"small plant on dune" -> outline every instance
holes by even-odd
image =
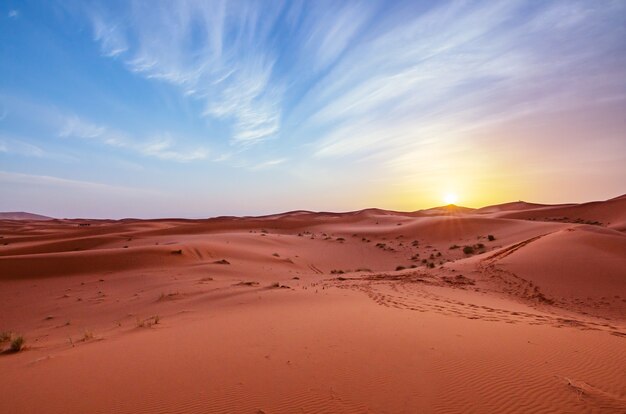
[[[495,237],[494,236],[490,234],[489,236],[488,234],[488,240],[490,241],[494,241],[495,239]]]
[[[82,341],[85,342],[89,341],[90,340],[94,339],[94,335],[92,331],[86,330],[83,335]]]
[[[212,262],[215,264],[230,265],[230,262],[229,261],[225,259],[222,259],[220,260]]]
[[[11,338],[11,333],[7,331],[2,331],[4,332],[0,332],[0,343],[3,343],[9,341]]]
[[[434,268],[435,266],[435,264],[431,262],[431,263],[428,264],[428,268]]]
[[[400,265],[398,266],[397,266],[395,270],[398,271],[404,270],[405,268],[404,266]]]
[[[458,249],[461,247],[455,244],[449,247],[450,250],[456,249]]]
[[[280,284],[279,282],[275,282],[273,283],[268,287],[271,288],[280,288]]]
[[[281,256],[277,253],[273,253],[272,256],[276,257],[280,257]]]
[[[342,270],[332,269],[330,273],[333,274],[342,274],[345,272]]]
[[[13,353],[19,352],[24,349],[24,346],[25,340],[22,336],[18,336],[11,341],[10,350],[10,352],[15,352]]]
[[[474,252],[474,247],[468,245],[463,247],[463,253],[467,255],[473,254]]]
[[[182,255],[183,251],[182,253],[182,249],[177,250],[171,251],[171,254],[176,255]]]
[[[149,328],[155,325],[160,323],[160,315],[156,315],[142,320],[138,316],[137,319],[136,325],[138,328],[142,328],[146,327]]]

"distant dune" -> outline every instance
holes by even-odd
[[[0,220],[53,220],[54,218],[46,216],[25,212],[0,212]]]
[[[83,413],[87,412],[130,413],[142,412],[229,413],[380,413],[496,413],[559,412],[626,413],[626,196],[605,201],[554,206],[517,202],[475,209],[447,206],[413,212],[372,209],[344,213],[295,211],[259,217],[220,217],[208,219],[36,220],[29,213],[5,213],[0,224],[0,366],[4,377],[2,407],[7,412]],[[26,340],[23,352],[10,353],[10,342],[21,335]]]

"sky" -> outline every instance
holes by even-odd
[[[444,204],[452,199],[460,205],[475,207],[517,200],[548,203],[577,202],[606,199],[626,193],[626,1],[235,1],[4,1],[0,2],[0,211],[26,211],[60,217],[120,218],[205,217],[220,215],[255,215],[293,210],[344,211],[373,207],[410,211]]]

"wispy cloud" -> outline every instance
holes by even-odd
[[[400,19],[393,24],[381,24],[385,29],[351,48],[327,76],[316,85],[302,105],[314,113],[307,126],[327,129],[315,145],[317,157],[355,155],[379,158],[389,165],[406,165],[407,152],[418,160],[438,147],[455,145],[471,128],[486,128],[520,117],[590,105],[612,89],[619,89],[624,73],[617,61],[598,75],[596,63],[624,49],[623,33],[603,33],[601,45],[588,37],[599,23],[617,12],[610,7],[624,8],[614,3],[602,8],[594,8],[584,3],[551,3],[531,11],[519,2],[487,2],[482,4],[442,3],[415,19]]]
[[[287,158],[280,158],[278,159],[273,159],[259,163],[250,168],[253,170],[261,170],[266,169],[282,164],[287,161]]]
[[[20,139],[12,138],[4,136],[0,133],[0,153],[15,154],[30,157],[35,157],[40,158],[46,156],[46,152],[38,146],[31,144]]]
[[[151,190],[131,187],[111,185],[95,182],[86,181],[62,178],[53,176],[27,174],[12,172],[0,171],[0,182],[7,183],[52,186],[76,189],[83,189],[93,191],[101,191],[129,194],[148,194],[157,195],[161,192]]]
[[[336,8],[326,4],[238,2],[217,1],[211,2],[182,1],[164,8],[154,4],[135,4],[124,32],[128,39],[118,42],[125,46],[132,43],[126,54],[126,66],[133,72],[155,80],[163,81],[178,87],[183,95],[203,102],[204,109],[199,115],[230,125],[228,138],[231,143],[246,146],[280,136],[282,120],[286,104],[287,88],[299,79],[299,70],[321,70],[331,64],[346,50],[366,21],[372,8],[366,5],[346,5]],[[116,22],[100,23],[107,19],[101,15],[94,18],[94,29],[97,33],[118,34],[123,31]],[[122,47],[110,47],[113,37],[97,36],[104,50],[127,50]],[[292,70],[286,69],[284,65],[292,66]]]
[[[181,162],[187,162],[206,158],[208,154],[208,150],[203,147],[188,149],[179,148],[177,141],[170,134],[162,134],[159,136],[140,139],[135,138],[129,133],[105,126],[95,124],[73,115],[65,118],[65,121],[58,133],[59,137],[68,138],[76,138],[96,141],[105,145],[125,149],[147,157],[152,157],[160,159]]]
[[[94,39],[100,43],[102,54],[108,57],[115,57],[127,51],[128,47],[126,40],[121,28],[118,24],[110,23],[106,23],[97,15],[93,15]]]
[[[20,15],[19,10],[13,9],[12,9],[8,12],[7,16],[12,19],[17,19],[19,16]]]

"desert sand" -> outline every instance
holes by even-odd
[[[475,210],[451,206],[407,213],[372,209],[348,213],[293,212],[262,217],[226,217],[201,220],[32,220],[0,220],[0,330],[25,339],[24,350],[10,353],[10,339],[2,342],[0,408],[7,413],[572,413],[626,413],[626,196],[600,202],[554,206],[517,202]]]

